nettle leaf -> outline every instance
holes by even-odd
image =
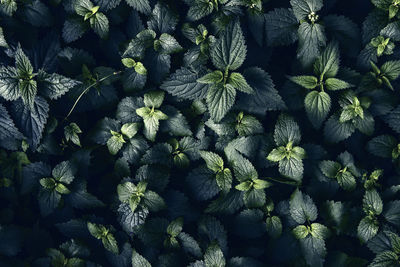
[[[299,44],[298,48],[297,57],[305,67],[311,65],[321,52],[322,48],[326,45],[326,39],[324,29],[322,25],[316,23],[310,24],[307,22],[302,22],[298,30],[299,40]]]
[[[277,146],[284,146],[291,142],[294,144],[298,144],[301,140],[301,136],[300,129],[298,125],[290,116],[283,114],[281,114],[278,118],[277,122],[275,126],[274,137],[275,142]]]
[[[327,93],[323,92],[313,91],[309,93],[308,93],[304,101],[305,108],[309,119],[315,128],[320,128],[322,124],[328,115],[331,107],[331,99],[330,97]]]
[[[229,69],[230,70],[236,70],[242,65],[244,61],[246,56],[247,50],[244,37],[238,21],[230,23],[217,41],[211,48],[211,59],[215,67],[221,70]]]
[[[298,38],[297,31],[298,25],[298,21],[295,16],[291,9],[278,8],[265,14],[267,44],[272,46],[285,45],[289,45],[295,42]]]
[[[281,97],[275,87],[271,78],[268,73],[259,68],[253,67],[245,70],[243,74],[247,82],[254,91],[254,94],[242,94],[236,103],[236,106],[242,110],[259,115],[264,115],[265,112],[271,110],[281,110],[286,108],[286,107]]]
[[[317,219],[318,213],[317,208],[310,196],[306,195],[303,195],[303,194],[300,190],[296,189],[296,190],[292,195],[290,201],[290,214],[295,221],[300,224],[304,224],[307,221],[314,221]]]
[[[205,97],[208,89],[208,85],[203,83],[198,83],[197,80],[202,76],[201,73],[194,70],[187,68],[183,67],[179,69],[166,80],[163,83],[160,88],[166,91],[171,94],[180,98],[192,100],[197,99],[201,99]]]
[[[36,97],[32,108],[26,107],[21,100],[13,102],[11,109],[11,114],[15,121],[17,126],[20,130],[28,139],[29,144],[35,150],[39,144],[42,137],[43,131],[48,118],[49,106],[45,99],[40,97]]]
[[[0,106],[0,146],[7,149],[15,149],[17,148],[16,144],[18,139],[19,140],[23,140],[23,136],[16,127],[14,123],[6,109],[1,103]]]
[[[211,244],[207,249],[204,256],[204,261],[206,265],[206,266],[225,267],[226,263],[224,256],[221,250],[217,244]]]
[[[151,12],[151,9],[150,4],[148,0],[126,0],[127,4],[131,6],[138,11],[142,13],[147,14]]]
[[[206,100],[209,112],[210,112],[211,119],[217,122],[221,121],[235,103],[236,91],[230,84],[222,85],[224,84],[214,84],[209,87],[207,94]]]

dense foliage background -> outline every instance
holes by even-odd
[[[400,0],[193,0],[171,1],[136,0],[0,0],[0,266],[108,266],[159,267],[356,266],[400,266],[400,180],[400,101],[398,92],[400,69]]]

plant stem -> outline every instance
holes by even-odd
[[[64,120],[67,120],[69,116],[70,116],[80,100],[83,96],[84,94],[88,92],[88,90],[96,85],[109,78],[115,75],[117,75],[121,73],[123,71],[116,71],[118,72],[113,72],[113,73],[106,76],[100,79],[94,83],[90,85],[83,91],[82,92],[78,97],[74,103],[74,104],[68,113]]]

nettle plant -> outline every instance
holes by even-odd
[[[266,27],[267,37],[267,43],[272,46],[285,45],[290,45],[298,40],[297,57],[304,66],[310,66],[321,53],[327,42],[327,32],[336,37],[337,40],[344,44],[358,39],[357,32],[357,26],[347,18],[343,16],[329,15],[325,17],[321,17],[321,10],[323,7],[323,0],[290,0],[291,9],[278,8],[266,13],[266,23],[271,26]]]
[[[331,96],[324,90],[331,91],[341,90],[353,87],[353,85],[335,77],[338,74],[340,62],[338,44],[330,44],[321,55],[314,63],[314,76],[309,75],[295,76],[288,77],[291,81],[303,87],[312,91],[307,94],[304,101],[304,106],[310,121],[315,128],[319,129],[328,115],[331,108]]]
[[[73,5],[76,15],[72,16],[72,17],[65,21],[63,29],[63,38],[67,43],[72,42],[77,40],[83,36],[83,35],[89,28],[93,30],[99,37],[104,39],[108,37],[109,31],[109,21],[105,14],[99,10],[101,6],[96,6],[89,0],[75,0]]]
[[[274,136],[274,140],[277,147],[272,150],[267,156],[267,159],[270,161],[279,163],[279,173],[284,176],[293,179],[297,181],[301,181],[303,174],[304,169],[303,165],[303,161],[306,157],[306,151],[302,147],[298,146],[301,140],[301,134],[300,129],[297,123],[290,117],[282,113],[279,117],[275,126]]]
[[[171,267],[358,266],[391,267],[400,265],[400,180],[400,107],[399,84],[400,0],[347,1],[299,0],[273,1],[251,0],[195,0],[175,1],[147,0],[0,0],[0,213],[0,266],[50,266]]]

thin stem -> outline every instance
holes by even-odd
[[[91,88],[105,80],[115,75],[117,75],[121,73],[123,71],[116,71],[118,72],[113,72],[113,73],[106,76],[100,79],[86,88],[85,89],[78,97],[74,103],[74,104],[67,115],[64,120],[67,120],[69,116],[70,116],[80,100],[87,91]]]

